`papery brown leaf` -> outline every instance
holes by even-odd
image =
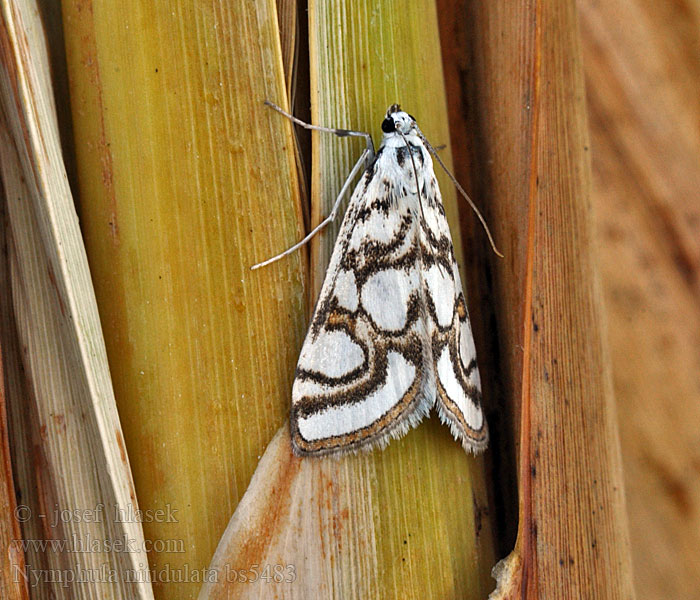
[[[641,0],[599,3],[581,0],[579,5],[591,129],[593,166],[593,200],[620,429],[636,593],[646,600],[664,600],[668,598],[700,599],[700,562],[696,554],[700,545],[700,326],[700,4],[696,1],[660,3]]]
[[[2,55],[0,74],[0,169],[3,181],[3,206],[2,331],[3,350],[9,349],[4,368],[17,496],[22,501],[10,515],[21,523],[22,537],[15,535],[14,543],[27,542],[25,568],[13,571],[10,581],[16,585],[19,594],[24,582],[36,598],[89,598],[152,599],[151,585],[144,577],[146,556],[140,521],[119,519],[115,511],[138,507],[116,408],[88,264],[61,153],[44,29],[36,3],[7,1],[1,3],[0,48]],[[21,559],[13,555],[18,549],[12,544],[4,549],[9,562],[21,567]],[[129,552],[112,551],[119,542],[130,544]]]
[[[492,598],[630,598],[633,594],[617,428],[604,331],[590,211],[590,173],[582,64],[575,3],[571,2],[533,1],[518,5],[504,2],[442,2],[442,15],[460,15],[468,43],[466,69],[454,75],[461,78],[462,102],[453,104],[453,120],[466,117],[465,138],[469,142],[470,180],[477,204],[488,206],[488,218],[507,258],[501,262],[488,254],[478,260],[488,284],[476,287],[485,295],[474,303],[480,312],[475,317],[477,339],[494,335],[486,326],[497,323],[497,344],[490,343],[491,354],[485,356],[485,378],[501,378],[499,405],[503,424],[512,423],[520,443],[508,443],[508,429],[504,430],[498,457],[517,451],[520,494],[517,543],[512,553],[496,570],[500,585]],[[500,524],[512,528],[513,519]]]

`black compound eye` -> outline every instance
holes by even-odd
[[[386,117],[382,123],[381,128],[384,133],[388,133],[395,132],[396,128],[395,124],[394,119]]]

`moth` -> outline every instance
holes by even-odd
[[[295,373],[290,420],[292,447],[297,456],[318,456],[382,447],[420,423],[434,409],[466,451],[480,452],[488,445],[488,430],[481,403],[481,383],[467,307],[452,242],[431,157],[444,165],[413,119],[396,104],[390,106],[382,123],[383,141],[375,154],[369,133],[307,125],[270,102],[266,103],[301,126],[344,136],[363,136],[368,144],[347,179],[329,216],[294,247],[252,268],[263,266],[295,250],[335,218],[340,202],[360,169],[365,167],[348,204]],[[476,209],[454,178],[456,186]]]

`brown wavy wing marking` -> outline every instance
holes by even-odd
[[[425,214],[432,227],[421,217],[421,236],[423,247],[423,261],[426,271],[436,264],[441,273],[452,279],[455,297],[451,322],[441,326],[437,316],[437,308],[430,293],[426,293],[426,311],[431,323],[433,364],[437,389],[437,408],[441,417],[449,423],[453,433],[460,437],[465,448],[476,450],[484,449],[488,441],[488,429],[482,413],[478,429],[469,423],[464,413],[446,389],[439,375],[438,363],[446,346],[448,348],[451,370],[458,385],[477,413],[481,413],[481,390],[469,318],[449,229],[436,180],[432,178],[427,187]]]
[[[429,350],[422,319],[423,305],[420,290],[410,294],[404,325],[400,329],[388,331],[379,327],[360,302],[363,287],[374,274],[386,270],[404,274],[419,267],[417,228],[410,210],[396,197],[390,181],[383,177],[380,163],[369,182],[365,179],[358,184],[343,222],[302,353],[295,377],[295,390],[303,390],[306,383],[313,383],[314,394],[293,394],[290,421],[293,446],[296,453],[303,455],[320,455],[383,443],[394,433],[407,429],[406,421],[420,403],[422,386],[425,379],[425,355]],[[398,352],[416,370],[413,380],[401,398],[397,398],[389,410],[367,426],[341,435],[309,440],[301,436],[299,420],[327,409],[360,402],[382,387],[387,380],[388,356],[391,351]],[[309,368],[327,350],[314,343],[320,339],[321,333],[341,331],[363,350],[363,363],[336,378]],[[388,241],[377,240],[371,233],[377,225],[377,217],[395,225],[394,234]],[[351,241],[359,237],[361,244],[352,247]],[[347,285],[348,289],[337,289],[335,285]],[[367,224],[373,218],[371,229]]]
[[[423,379],[422,340],[420,336],[410,335],[404,339],[404,344],[378,342],[373,348],[373,357],[367,379],[353,386],[349,385],[334,393],[322,398],[308,398],[293,406],[290,422],[292,439],[296,453],[302,455],[321,455],[334,453],[340,450],[355,450],[379,440],[388,439],[394,429],[401,426],[403,416],[412,412],[420,401],[421,383]],[[346,434],[314,440],[307,440],[301,435],[298,425],[300,417],[321,410],[329,405],[351,404],[359,398],[367,397],[383,385],[387,378],[387,357],[390,350],[397,350],[416,370],[416,374],[411,385],[402,397],[392,406],[390,410],[369,425]]]
[[[452,326],[448,332],[442,332],[436,331],[433,338],[433,350],[436,361],[435,369],[437,374],[437,361],[441,355],[445,346],[448,346],[450,363],[456,380],[467,398],[480,413],[482,412],[481,390],[478,378],[474,382],[474,375],[478,375],[478,370],[475,353],[463,358],[460,350],[464,336],[472,337],[464,296],[460,293],[457,302]],[[488,428],[482,413],[480,428],[475,428],[467,421],[466,416],[444,387],[440,377],[436,376],[438,392],[438,402],[442,408],[441,414],[449,420],[450,424],[455,427],[462,440],[463,444],[474,450],[481,450],[485,448],[488,442]],[[473,348],[473,340],[466,345]]]
[[[327,454],[342,449],[350,450],[382,439],[391,434],[394,429],[402,427],[402,415],[411,414],[421,398],[419,393],[424,379],[426,335],[417,332],[424,331],[422,302],[418,289],[409,296],[404,326],[399,329],[388,331],[379,327],[359,302],[356,310],[351,310],[341,305],[335,296],[324,306],[323,318],[317,335],[310,341],[311,349],[319,353],[330,351],[320,345],[314,348],[313,341],[323,332],[340,331],[349,337],[352,342],[362,349],[363,360],[361,365],[337,377],[333,377],[318,371],[298,367],[295,378],[297,383],[312,382],[324,392],[294,398],[291,417],[292,438],[297,452],[301,454]],[[387,382],[388,366],[388,356],[391,351],[399,353],[415,370],[413,381],[402,397],[398,398],[388,411],[369,425],[346,434],[319,439],[308,440],[303,437],[299,428],[299,420],[314,414],[322,413],[329,408],[359,403],[378,390]],[[403,256],[393,260],[381,261],[383,269],[408,269]],[[366,283],[367,278],[362,275],[357,278]],[[358,297],[362,288],[358,284]],[[414,261],[413,268],[418,268]]]

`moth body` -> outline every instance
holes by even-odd
[[[382,123],[383,139],[380,147],[355,187],[339,232],[316,307],[299,359],[293,386],[290,422],[293,448],[296,454],[317,456],[381,447],[416,426],[434,408],[466,450],[477,452],[486,448],[488,433],[481,406],[481,386],[470,324],[457,263],[430,152],[414,119],[393,104]]]

